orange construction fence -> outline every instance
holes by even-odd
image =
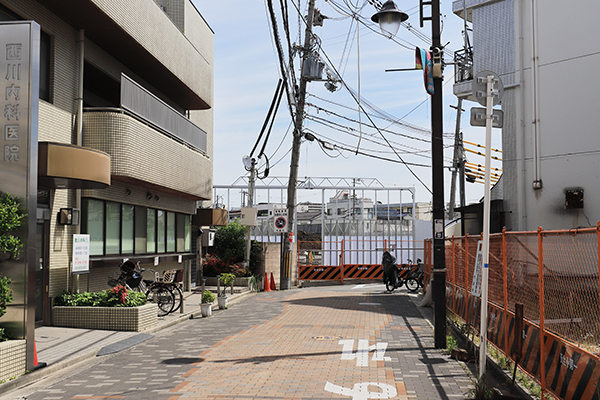
[[[521,232],[506,232],[490,235],[488,329],[487,340],[514,361],[518,360],[519,366],[540,383],[543,391],[561,399],[599,399],[600,392],[600,221],[596,227],[568,230]],[[478,330],[480,313],[480,297],[472,296],[471,291],[477,247],[480,236],[446,238],[446,303],[448,310]],[[515,349],[515,307],[518,303],[523,305],[523,324],[521,348]],[[431,271],[431,240],[425,242],[425,275],[427,281]]]

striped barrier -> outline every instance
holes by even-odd
[[[343,270],[344,279],[383,279],[383,272],[382,268],[380,264],[360,264],[348,265],[346,264],[342,266]]]
[[[313,266],[299,265],[298,270],[299,280],[342,280],[341,268],[338,266]]]
[[[539,382],[544,384],[546,390],[558,398],[568,400],[600,400],[600,356],[587,351],[551,333],[546,331],[544,335],[543,358],[540,343],[540,331],[538,323],[524,319],[523,324],[521,351],[521,357],[518,363],[520,367]],[[515,315],[511,311],[505,312],[503,308],[491,302],[488,305],[488,318],[487,333],[488,341],[493,344],[512,360],[516,362],[514,343]],[[479,299],[466,293],[463,288],[458,287],[448,291],[447,305],[456,315],[466,321],[471,318],[470,323],[477,328],[480,324],[473,321],[479,321]]]

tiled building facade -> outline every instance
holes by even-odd
[[[81,290],[101,290],[107,288],[107,277],[115,273],[125,257],[159,270],[182,268],[185,261],[195,259],[194,236],[191,220],[200,202],[211,199],[213,158],[213,32],[189,0],[162,1],[146,0],[0,0],[0,21],[32,20],[41,26],[40,90],[38,139],[41,147],[48,148],[48,171],[59,164],[78,171],[60,176],[41,171],[38,198],[38,272],[36,290],[36,321],[49,323],[49,301],[53,296],[78,284]],[[90,155],[103,154],[110,158],[109,185],[95,180],[96,168],[87,164],[86,156],[74,163],[74,157],[52,159],[53,149],[69,151],[90,150]],[[73,237],[75,233],[91,234],[90,271],[76,279],[71,272]],[[80,225],[60,225],[58,218],[59,211],[66,208],[80,209]]]

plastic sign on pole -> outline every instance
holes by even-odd
[[[483,241],[478,241],[476,257],[473,278],[471,292],[472,296],[481,297],[481,282],[482,272],[483,250]]]
[[[279,233],[288,232],[288,209],[276,209],[272,211],[274,211],[273,224],[274,232]]]
[[[89,262],[90,240],[90,234],[73,234],[73,243],[72,266],[72,273],[75,274],[89,273]]]

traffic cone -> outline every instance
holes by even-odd
[[[277,290],[276,287],[273,275],[273,273],[271,273],[270,285],[270,289],[275,291]]]
[[[47,363],[43,362],[39,363],[38,360],[36,344],[35,339],[34,342],[34,370],[38,370],[39,369],[47,366]]]
[[[34,342],[34,366],[35,368],[38,364],[38,360],[36,344],[35,339]]]
[[[266,292],[270,292],[271,290],[269,283],[267,272],[265,272],[264,290]]]

